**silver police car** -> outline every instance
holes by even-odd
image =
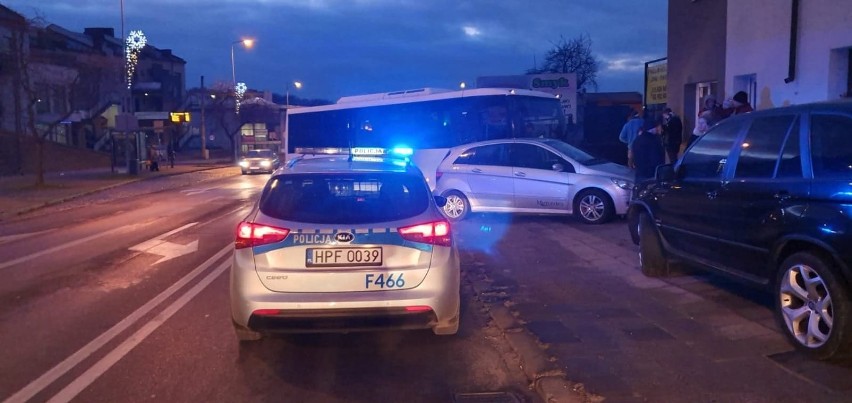
[[[497,212],[551,214],[574,214],[580,221],[591,224],[605,223],[614,216],[626,214],[633,185],[633,175],[627,167],[596,158],[564,142],[554,139],[503,139],[468,144],[453,148],[437,168],[434,193],[448,198],[443,210],[451,220],[461,220],[470,212]]]
[[[299,159],[290,162],[270,178],[252,212],[238,225],[230,281],[232,320],[239,340],[256,340],[268,333],[342,332],[387,329],[430,329],[438,335],[456,334],[459,326],[460,292],[460,261],[450,225],[438,207],[446,200],[432,195],[421,171],[407,161],[394,158],[352,156]]]

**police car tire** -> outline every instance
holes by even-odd
[[[458,217],[451,217],[447,215],[443,208],[441,209],[445,216],[449,219],[453,221],[460,221],[467,217],[470,212],[470,202],[460,191],[452,190],[447,192],[443,196],[448,199],[452,196],[456,196],[460,199],[463,204],[464,209],[459,215]]]
[[[245,327],[238,325],[234,323],[233,327],[238,340],[241,342],[252,341],[256,341],[262,339],[262,334],[258,332],[253,331]]]
[[[640,250],[639,254],[641,271],[645,276],[652,277],[666,277],[669,273],[668,263],[665,256],[660,237],[658,231],[651,220],[648,214],[643,212],[639,214],[639,230],[640,243],[639,241]]]

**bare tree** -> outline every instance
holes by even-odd
[[[578,37],[568,40],[561,36],[559,42],[553,44],[553,48],[547,52],[543,67],[528,70],[527,74],[556,73],[575,73],[577,76],[577,90],[586,90],[590,88],[597,89],[597,73],[599,66],[598,60],[592,54],[591,47],[592,41],[588,34],[581,34]]]
[[[214,120],[219,126],[229,140],[233,151],[236,147],[236,136],[239,132],[242,124],[240,117],[236,112],[235,104],[236,100],[232,86],[227,83],[221,82],[215,84],[209,89],[209,93],[213,96],[213,101],[210,106],[210,111]],[[235,160],[236,154],[232,153],[231,158]]]

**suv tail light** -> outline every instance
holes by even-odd
[[[452,246],[452,240],[450,226],[449,222],[445,221],[434,222],[399,228],[398,231],[403,238],[410,241],[432,244],[442,246]]]
[[[282,241],[287,237],[290,231],[289,229],[273,227],[249,222],[242,222],[238,225],[235,243],[236,249],[248,248]]]

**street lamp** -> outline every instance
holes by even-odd
[[[286,95],[286,105],[288,109],[290,105],[289,100],[290,87],[290,83],[287,84]],[[296,89],[301,89],[302,85],[302,83],[298,81],[294,81],[293,84]]]
[[[235,87],[236,85],[235,71],[234,50],[236,44],[242,44],[246,48],[252,48],[254,41],[253,39],[243,39],[236,41],[232,42],[231,47],[231,56],[232,78],[232,86]]]

